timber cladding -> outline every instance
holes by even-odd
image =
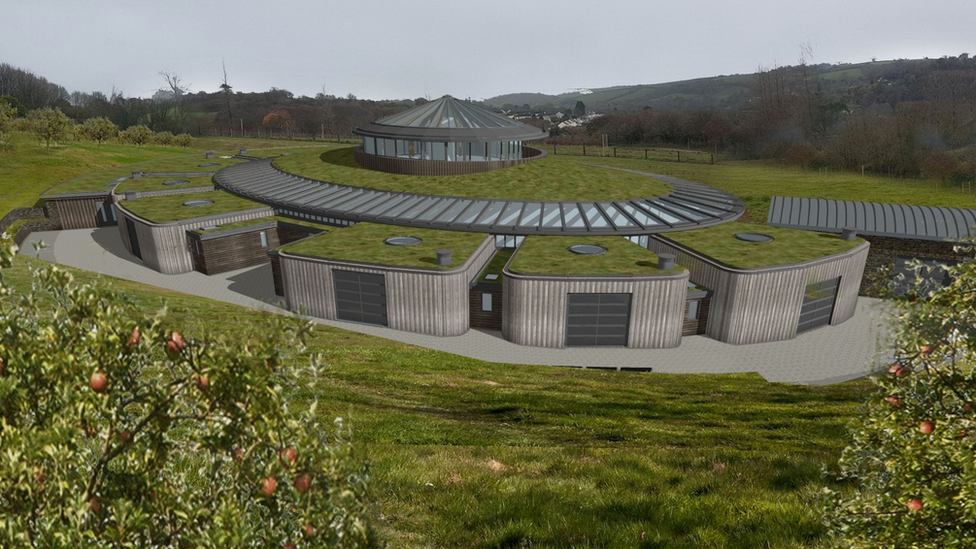
[[[243,229],[236,229],[223,234],[219,232],[199,234],[190,230],[186,232],[195,270],[211,275],[262,264],[269,261],[268,250],[323,231],[316,229],[274,221]],[[276,292],[278,283],[276,278]]]
[[[831,326],[852,318],[856,309],[858,293],[870,245],[866,242],[846,252],[795,264],[748,269],[730,268],[661,236],[650,236],[647,247],[656,253],[671,253],[677,256],[677,263],[692,272],[689,279],[713,292],[710,299],[706,336],[726,343],[743,344],[783,340],[795,337],[804,296],[808,284],[839,277],[840,281],[830,322]]]
[[[158,224],[149,221],[124,209],[124,201],[117,201],[116,206],[119,219],[119,228],[123,243],[129,252],[133,254],[133,246],[124,219],[128,219],[132,222],[144,265],[163,274],[179,274],[194,270],[194,260],[189,240],[186,231],[216,224],[228,224],[271,216],[275,213],[271,207],[266,207]]]
[[[502,327],[503,307],[502,284],[489,284],[481,283],[471,288],[469,292],[470,327],[488,329],[500,331]],[[486,295],[490,296],[491,311],[484,311],[485,299]]]
[[[627,329],[627,348],[667,348],[680,346],[687,292],[688,271],[667,275],[627,276],[586,276],[526,275],[509,272],[506,267],[504,275],[502,335],[505,339],[521,345],[561,348],[566,346],[568,321],[569,294],[630,294],[629,325]]]
[[[441,270],[378,265],[296,255],[283,251],[277,251],[286,306],[289,310],[321,318],[337,320],[334,271],[339,270],[383,276],[385,288],[387,325],[392,329],[431,335],[446,336],[462,335],[469,329],[469,286],[494,254],[494,237],[488,236],[461,267]]]
[[[58,222],[63,229],[97,228],[101,226],[117,224],[110,217],[106,221],[100,213],[113,204],[112,196],[108,193],[100,196],[60,197],[46,198],[46,206],[49,219]]]

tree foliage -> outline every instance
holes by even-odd
[[[119,133],[119,142],[137,145],[139,147],[148,143],[153,139],[153,132],[147,127],[143,125],[136,125],[128,128]]]
[[[33,110],[29,114],[30,127],[33,133],[40,139],[46,142],[47,151],[50,152],[50,145],[52,141],[57,142],[66,140],[72,135],[73,125],[70,119],[58,108],[53,109],[49,108]]]
[[[367,473],[353,457],[341,419],[324,425],[313,402],[298,400],[298,394],[311,395],[320,363],[302,347],[311,325],[276,320],[239,339],[184,337],[163,315],[143,313],[114,292],[73,282],[70,274],[53,265],[32,272],[32,287],[14,290],[0,280],[0,470],[0,547],[144,547],[148,548],[329,547],[363,547],[375,545],[375,537],[364,517]],[[0,249],[0,264],[11,265],[12,248]]]
[[[88,118],[80,127],[80,132],[82,136],[96,142],[99,146],[105,141],[118,135],[119,130],[116,125],[106,118],[102,117]]]
[[[875,380],[878,388],[858,419],[852,444],[844,450],[840,463],[840,478],[853,485],[848,493],[828,491],[827,519],[840,547],[976,548],[976,366],[976,260],[971,259],[947,270],[954,281],[942,290],[922,285],[895,300],[896,363]]]

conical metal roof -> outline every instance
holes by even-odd
[[[421,128],[468,128],[472,129],[483,128],[516,127],[525,125],[520,122],[485,110],[466,102],[459,101],[448,95],[439,99],[400,113],[377,120],[375,124],[382,125]]]
[[[525,141],[547,137],[547,133],[535,127],[486,110],[467,102],[461,101],[447,95],[437,100],[356,128],[354,132],[359,135],[391,139],[458,142],[463,141],[487,142],[494,141]]]

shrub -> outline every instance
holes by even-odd
[[[857,421],[852,444],[844,450],[840,463],[840,478],[850,483],[853,489],[849,494],[828,491],[827,520],[840,547],[976,548],[976,467],[973,460],[976,453],[976,326],[976,260],[971,259],[947,270],[954,281],[948,287],[930,292],[922,285],[905,296],[895,298],[897,338],[896,363],[875,380],[878,389]]]
[[[174,136],[174,144],[181,147],[185,148],[189,147],[192,143],[193,139],[188,133],[182,133]]]
[[[119,133],[119,142],[127,144],[134,144],[140,147],[145,144],[149,143],[153,136],[153,132],[147,127],[143,125],[136,125],[128,128]]]
[[[97,142],[99,146],[105,141],[118,135],[119,131],[116,125],[106,118],[102,117],[88,118],[79,128],[80,134],[87,139]]]
[[[285,409],[301,406],[292,393],[310,394],[305,384],[314,375],[317,361],[300,368],[297,357],[306,355],[301,345],[311,326],[279,320],[245,340],[185,337],[160,314],[144,314],[119,295],[96,286],[75,284],[70,274],[53,265],[32,272],[32,286],[19,294],[0,279],[0,456],[0,547],[280,547],[290,542],[305,547],[359,547],[376,545],[375,534],[364,518],[366,471],[352,459],[343,424],[322,425],[313,403],[298,414]],[[0,265],[11,266],[12,249],[0,249]],[[282,342],[297,342],[294,348],[279,351]]]
[[[160,145],[170,146],[174,144],[174,136],[171,132],[167,131],[163,131],[155,134],[152,139],[153,142]]]

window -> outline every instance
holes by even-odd
[[[376,154],[375,138],[370,137],[363,137],[363,149],[365,153],[370,154]]]
[[[469,142],[469,159],[473,161],[482,161],[486,160],[485,155],[485,144],[478,142]]]
[[[200,241],[198,240],[194,240],[194,244],[196,255],[202,255],[200,245]]]
[[[492,311],[492,294],[488,293],[482,293],[482,298],[481,311],[488,312]]]
[[[699,307],[700,301],[696,300],[688,301],[687,317],[685,319],[689,321],[698,320],[699,316]]]
[[[268,246],[267,237],[266,231],[261,231],[259,234],[262,248],[263,247],[267,247]]]
[[[445,143],[441,142],[431,143],[432,151],[432,160],[439,161],[446,161],[446,147]]]

